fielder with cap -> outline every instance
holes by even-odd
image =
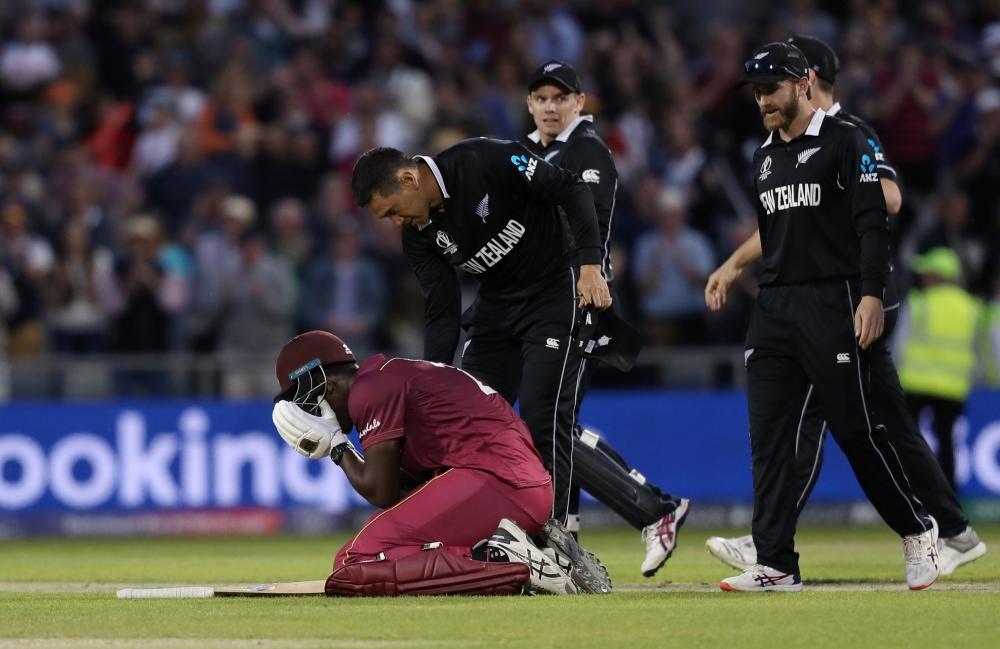
[[[646,551],[640,570],[645,577],[652,577],[671,556],[677,544],[677,536],[689,510],[689,500],[666,493],[650,482],[594,431],[583,428],[579,421],[579,410],[589,383],[590,360],[608,362],[599,343],[603,336],[586,332],[588,321],[582,320],[577,336],[594,346],[582,361],[577,376],[578,392],[574,430],[573,480],[567,528],[574,532],[579,531],[579,500],[581,487],[641,532]],[[527,136],[526,147],[540,157],[574,173],[591,188],[600,233],[602,274],[611,286],[613,274],[609,248],[618,182],[618,174],[611,151],[593,128],[593,115],[582,115],[585,99],[576,70],[569,64],[554,59],[538,67],[529,81],[527,107],[537,129]],[[583,314],[582,319],[590,318],[592,327],[615,328],[610,340],[619,342],[628,336],[630,326],[616,314],[614,299],[611,308],[603,312],[591,311]],[[639,341],[638,333],[633,331],[630,339]],[[632,366],[618,364],[617,369],[626,370]]]
[[[803,587],[793,540],[797,516],[795,482],[795,444],[798,425],[810,400],[815,398],[868,498],[886,522],[903,538],[906,581],[912,590],[928,588],[941,573],[937,555],[937,525],[916,496],[884,427],[873,421],[868,377],[872,344],[881,336],[884,322],[882,301],[889,268],[889,233],[886,206],[879,181],[875,151],[857,127],[810,105],[809,65],[803,52],[789,43],[771,43],[756,50],[745,64],[744,82],[751,84],[764,127],[771,133],[754,155],[752,170],[763,264],[759,291],[747,335],[745,352],[754,492],[753,538],[757,552],[756,563],[741,574],[721,581],[720,588],[731,591],[799,591]],[[720,307],[725,293],[707,290],[710,307]]]
[[[871,346],[869,379],[872,399],[871,408],[877,421],[883,425],[911,479],[915,492],[941,527],[938,547],[942,575],[949,575],[960,566],[981,556],[987,550],[964,514],[954,489],[917,427],[900,384],[888,342],[896,322],[900,304],[896,282],[890,269],[883,302],[885,323],[882,335]],[[874,129],[860,118],[845,111],[834,97],[834,85],[839,68],[839,60],[835,52],[821,39],[796,34],[785,41],[801,49],[808,62],[812,105],[857,126],[874,152],[877,173],[889,215],[898,214],[902,199],[894,168],[888,159]],[[818,398],[809,398],[797,427],[794,460],[796,507],[797,516],[801,514],[820,475],[827,424]],[[727,289],[750,263],[757,261],[762,253],[758,231],[709,278],[706,287],[706,301],[716,310],[720,305],[712,300],[713,293],[721,294],[723,303]],[[752,535],[735,537],[710,537],[706,542],[707,550],[721,561],[742,571],[757,563],[757,554]]]
[[[354,489],[379,510],[337,554],[325,590],[328,595],[357,596],[547,593],[609,593],[612,587],[606,571],[594,556],[584,551],[564,528],[549,519],[552,496],[551,479],[531,441],[527,427],[500,395],[462,371],[442,364],[374,355],[359,366],[349,347],[334,334],[312,330],[289,341],[277,357],[276,370],[281,392],[276,398],[272,418],[281,437],[298,452],[314,460],[329,457],[341,467]],[[345,434],[356,427],[364,455],[357,451]],[[536,534],[546,542],[544,551],[528,538]]]

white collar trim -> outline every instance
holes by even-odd
[[[420,160],[427,164],[436,180],[444,198],[449,200],[450,196],[446,188],[443,178],[439,169],[435,162],[431,157],[423,155],[415,155],[414,159]]]
[[[827,113],[820,109],[816,109],[806,130],[804,135],[814,136],[818,136],[825,116],[832,113]],[[774,131],[771,131],[761,147],[762,148],[769,146],[773,141]],[[839,103],[830,109],[837,108],[839,111]]]
[[[836,101],[826,113],[828,115],[832,116],[836,114],[841,111],[842,107],[840,103]]]
[[[814,136],[818,136],[824,119],[827,113],[820,109],[816,109],[808,126],[805,132],[805,135]]]
[[[593,122],[593,115],[582,115],[577,118],[555,138],[556,141],[565,142],[568,140],[574,130],[583,122]],[[537,129],[529,134],[528,139],[535,143],[540,143],[541,139],[540,131]]]

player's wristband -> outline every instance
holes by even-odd
[[[338,466],[341,464],[344,453],[351,448],[351,444],[345,442],[333,447],[330,452],[330,458]]]

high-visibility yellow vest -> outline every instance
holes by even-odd
[[[920,290],[911,291],[907,297],[909,320],[908,339],[904,341],[899,367],[899,379],[906,392],[964,401],[970,391],[975,360],[975,348],[982,306],[980,302],[964,290],[952,284],[939,284]]]
[[[984,380],[987,385],[993,387],[1000,387],[1000,301],[995,301],[987,306],[982,349],[980,356],[984,361]]]

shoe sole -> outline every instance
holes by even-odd
[[[543,528],[543,533],[550,545],[568,558],[573,566],[569,576],[582,592],[593,594],[610,594],[612,590],[612,582],[606,569],[597,557],[591,553],[583,549],[570,533],[559,525],[550,520]]]
[[[958,559],[948,565],[947,570],[943,565],[941,568],[941,576],[950,576],[959,568],[972,562],[985,555],[987,550],[985,543],[981,542],[968,551],[961,553]]]
[[[755,588],[752,590],[743,590],[736,588],[725,582],[719,582],[720,589],[727,592],[801,592],[803,589],[803,584],[799,584],[779,586],[771,586],[760,588]]]
[[[705,543],[706,551],[712,556],[724,564],[741,572],[746,570],[752,568],[755,563],[741,563],[729,558],[731,556],[728,552],[713,547],[712,538],[709,538]]]
[[[642,572],[642,575],[647,578],[654,576],[658,571],[671,557],[679,542],[679,534],[690,510],[690,501],[688,501],[682,514],[678,519],[675,533],[677,537],[674,547],[667,553],[662,561],[653,568]]]
[[[513,548],[505,547],[505,550],[519,559],[523,563],[529,567],[530,582],[525,586],[530,594],[545,595],[574,595],[579,593],[579,587],[568,574],[564,592],[558,592],[548,587],[534,583],[535,578],[532,568],[531,548],[536,546],[527,538],[525,533],[512,521],[504,518],[500,526],[516,540],[526,546],[528,555],[524,556],[514,551]],[[510,522],[514,529],[504,524]],[[544,556],[540,549],[536,548],[542,557]],[[556,570],[563,572],[555,563]]]

